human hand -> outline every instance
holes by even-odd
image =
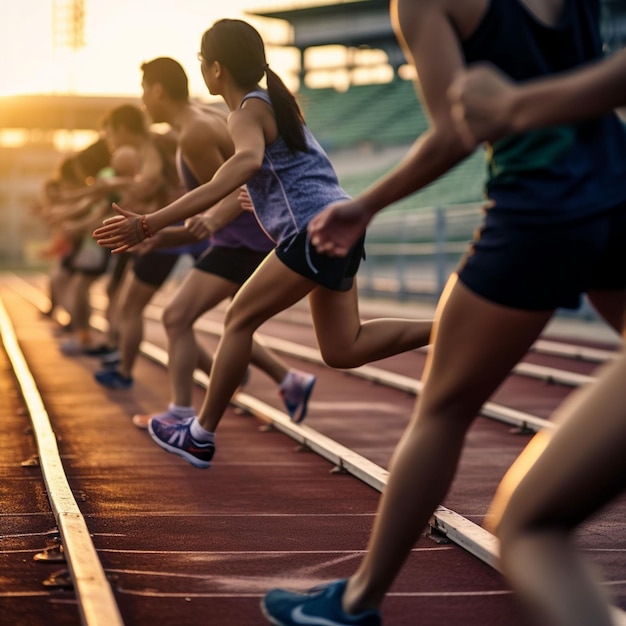
[[[200,241],[208,238],[213,234],[214,230],[210,217],[200,214],[201,215],[196,215],[186,219],[184,223],[185,229],[187,230]]]
[[[350,249],[364,233],[370,220],[371,216],[357,200],[344,200],[329,205],[309,222],[307,229],[312,243],[318,252],[333,256],[341,257],[347,255]]]
[[[159,231],[152,236],[134,245],[127,248],[126,252],[139,255],[147,253],[160,248],[165,247],[162,240],[162,231]]]
[[[244,210],[254,212],[254,206],[248,192],[246,187],[242,186],[239,191],[238,200]]]
[[[119,214],[103,220],[103,225],[94,231],[92,235],[100,246],[111,248],[113,254],[124,252],[142,241],[146,238],[141,225],[141,215],[121,208],[114,202],[111,207]]]
[[[483,141],[493,141],[514,131],[511,115],[515,93],[515,86],[509,78],[490,64],[482,63],[458,74],[450,85],[447,93],[451,106],[451,115],[458,131],[467,147],[471,149]]]

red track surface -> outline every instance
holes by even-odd
[[[264,623],[257,604],[266,589],[277,585],[303,589],[330,578],[350,575],[364,552],[380,494],[350,475],[334,473],[330,464],[313,453],[297,449],[293,441],[277,431],[264,429],[256,419],[230,409],[219,428],[217,453],[211,470],[196,470],[178,457],[164,452],[129,421],[134,412],[160,410],[168,403],[168,376],[163,368],[140,357],[133,391],[106,392],[92,378],[98,360],[60,355],[50,320],[41,319],[37,309],[0,283],[0,294],[15,325],[21,347],[38,383],[57,436],[66,471],[127,625],[251,626]],[[38,468],[20,466],[36,449],[4,353],[0,352],[2,369],[0,411],[2,418],[0,480],[3,508],[1,514],[0,623],[53,626],[80,623],[73,592],[42,586],[42,580],[65,565],[32,560],[46,545],[45,533],[55,526]],[[523,625],[514,597],[500,574],[454,544],[439,544],[422,536],[383,607],[386,626]],[[306,424],[385,467],[411,412],[413,396],[320,366],[292,362],[319,375]],[[480,417],[472,428],[457,478],[444,505],[480,524],[499,479],[529,437],[512,433],[512,428]],[[624,502],[620,502],[581,531],[581,542],[611,585],[617,604],[626,609]],[[493,401],[546,417],[570,389],[512,375]],[[260,332],[314,346],[312,330],[273,319]],[[374,364],[415,378],[420,376],[424,355],[414,352]],[[281,409],[274,383],[255,370],[245,392]],[[166,346],[160,324],[147,321],[145,339]],[[213,348],[217,340],[203,335],[202,341]],[[198,407],[204,393],[198,388],[195,402]],[[530,358],[545,364],[546,359],[533,354]],[[220,311],[207,317],[220,320]]]

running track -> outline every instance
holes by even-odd
[[[304,304],[265,324],[260,332],[277,349],[291,350],[296,344],[298,356],[283,354],[288,363],[317,373],[318,380],[305,426],[291,434],[311,441],[301,447],[282,430],[284,419],[274,383],[255,370],[238,404],[277,417],[277,426],[268,428],[266,417],[255,417],[233,405],[220,426],[217,455],[210,471],[198,470],[158,447],[129,421],[133,412],[162,410],[168,400],[168,378],[163,366],[144,356],[138,360],[133,391],[105,391],[92,379],[99,362],[87,357],[64,357],[59,350],[53,322],[42,317],[37,307],[45,305],[41,276],[18,278],[8,274],[0,279],[0,296],[48,414],[71,491],[80,510],[124,624],[251,626],[264,623],[257,605],[265,590],[276,585],[305,589],[321,581],[350,574],[363,554],[378,502],[377,482],[385,482],[385,467],[410,414],[415,397],[409,383],[420,377],[425,353],[418,351],[377,362],[356,377],[316,363],[314,338]],[[7,353],[0,351],[2,436],[0,542],[0,623],[34,626],[89,623],[79,589],[59,551],[58,520],[49,504],[49,487],[33,459],[38,453],[24,399],[18,389]],[[525,623],[512,592],[492,565],[436,532],[422,535],[384,605],[385,624],[390,626],[519,625]],[[531,436],[508,424],[480,416],[471,429],[456,480],[444,504],[442,520],[449,511],[479,529],[498,480]],[[580,531],[580,544],[600,570],[616,606],[626,610],[625,501],[619,501]],[[492,399],[494,406],[546,419],[574,384],[554,384],[531,374],[532,368],[511,376]],[[593,355],[610,356],[617,349],[614,338],[594,326],[562,322],[551,329],[549,345],[579,345]],[[532,351],[524,363],[592,377],[598,362]],[[158,317],[172,290],[164,289],[147,312],[144,347],[157,357],[167,344]],[[359,479],[315,451],[320,438],[330,440],[334,450],[351,452],[375,478]],[[222,309],[205,316],[197,326],[200,341],[214,350]],[[428,307],[403,306],[401,315],[428,316]],[[197,386],[195,402],[199,407],[204,392]],[[364,317],[374,312],[373,304],[364,309]],[[101,318],[94,316],[94,326],[101,327]]]

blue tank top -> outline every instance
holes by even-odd
[[[611,114],[573,125],[551,127],[505,137],[489,146],[487,150],[488,175],[486,191],[496,210],[516,211],[524,221],[562,221],[590,215],[626,202],[626,128],[615,114]],[[599,32],[599,0],[566,0],[560,22],[554,27],[543,24],[518,0],[491,0],[488,9],[476,31],[462,44],[467,63],[488,60],[517,81],[521,81],[571,69],[602,56],[602,43]],[[524,52],[510,55],[511,50]]]
[[[223,247],[235,248],[241,247],[260,252],[268,252],[273,249],[274,245],[261,228],[253,212],[249,211],[244,211],[210,237],[210,244]],[[184,161],[179,149],[177,156],[177,162],[181,178],[187,192],[201,185],[193,173]],[[206,242],[201,242],[206,248]]]
[[[305,125],[304,127],[307,148],[306,152],[291,151],[280,135],[271,145],[266,146],[261,169],[247,181],[248,191],[255,207],[255,212],[263,228],[272,240],[278,244],[305,230],[310,220],[332,202],[349,198],[348,194],[341,188],[334,169],[327,155]],[[258,98],[271,105],[271,100],[265,90],[255,90],[245,95],[241,104],[250,98]]]

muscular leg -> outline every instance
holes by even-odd
[[[432,327],[432,320],[422,320],[383,318],[362,322],[359,314],[356,282],[350,291],[340,292],[318,286],[309,296],[309,300],[318,342],[325,362],[332,367],[341,368],[353,368],[380,359],[423,346],[428,344]]]
[[[68,296],[71,292],[70,283],[71,285],[71,273],[59,263],[51,270],[50,279],[50,288],[51,310],[59,306],[63,307],[69,314],[71,307]]]
[[[551,312],[526,312],[496,305],[473,294],[452,276],[441,300],[434,330],[434,343],[428,359],[425,376],[426,382],[409,424],[393,456],[388,483],[381,499],[376,520],[366,556],[355,575],[350,579],[344,598],[344,607],[349,612],[356,612],[379,605],[434,510],[443,500],[453,479],[466,432],[480,408],[529,348],[551,316]]]
[[[87,274],[80,272],[75,272],[71,278],[71,316],[73,328],[77,335],[79,342],[84,345],[88,345],[91,334],[90,323],[91,308],[90,289],[97,276]]]
[[[219,343],[214,359],[214,364],[204,402],[198,417],[201,426],[210,432],[214,432],[232,396],[243,377],[251,356],[253,334],[263,322],[289,307],[308,294],[317,285],[289,269],[271,252],[255,272],[254,279],[245,283],[234,298],[226,314],[224,331]]]
[[[118,324],[120,361],[119,370],[120,374],[126,377],[131,377],[133,368],[143,336],[143,311],[158,288],[143,282],[136,277],[133,272],[129,272],[126,277],[119,298],[119,319]]]
[[[174,297],[164,312],[163,320],[168,336],[169,369],[172,388],[172,401],[179,406],[191,406],[193,371],[197,367],[210,376],[213,359],[209,353],[196,343],[192,325],[202,314],[212,309],[225,299],[233,297],[240,285],[210,273],[192,269],[187,275]],[[257,339],[253,337],[250,362],[268,375],[278,384],[282,382],[289,370],[288,366]]]
[[[511,497],[498,529],[503,569],[533,613],[554,624],[573,626],[581,625],[608,626],[612,624],[604,595],[594,576],[572,543],[571,531],[622,490],[626,484],[626,458],[624,451],[626,444],[626,412],[623,387],[626,376],[626,355],[622,355],[619,360],[605,367],[596,384],[573,393],[557,412],[556,417],[560,425],[543,452],[524,476]]]
[[[550,439],[551,433],[543,432],[536,435],[526,447],[509,469],[499,485],[491,504],[489,513],[485,519],[485,527],[494,532],[512,493],[520,481],[544,450]],[[609,291],[593,291],[588,294],[590,300],[598,312],[618,334],[624,335],[624,328],[626,297],[623,291],[613,290]],[[579,391],[571,396],[573,402],[580,402],[582,393],[591,393],[591,388]],[[559,414],[567,414],[570,400],[568,398],[559,409]]]
[[[262,341],[253,335],[253,339],[250,362],[255,366],[264,372],[278,384],[282,382],[289,371],[288,365],[271,350],[264,345]]]
[[[119,340],[119,307],[120,293],[126,277],[132,270],[132,258],[128,252],[119,256],[114,267],[106,288],[108,302],[105,315],[108,323],[107,338],[108,345],[112,348],[118,346]]]
[[[210,273],[195,269],[191,269],[163,313],[163,321],[168,337],[169,370],[172,402],[180,406],[192,406],[193,372],[197,366],[209,376],[213,359],[211,355],[196,343],[193,325],[202,314],[212,309],[225,299],[233,296],[238,288],[237,284]]]

